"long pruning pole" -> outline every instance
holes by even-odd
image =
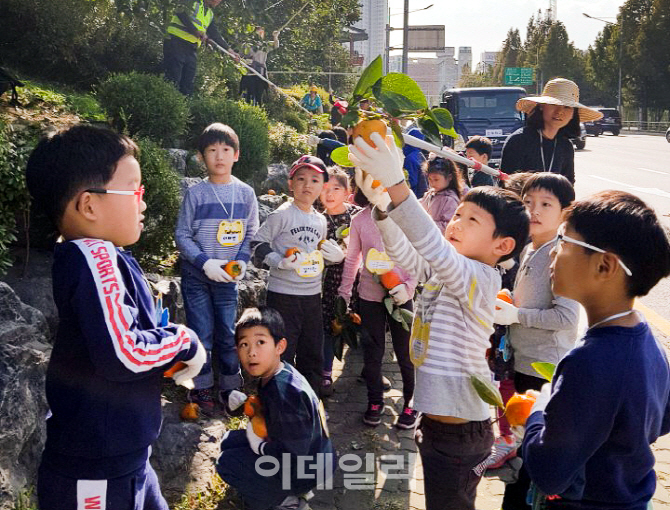
[[[282,95],[291,100],[294,104],[307,113],[311,115],[312,113],[301,105],[297,100],[291,96],[287,94],[280,88],[268,79],[254,69],[241,59],[239,63],[243,65],[246,69],[254,74],[270,85]],[[213,41],[209,40],[208,43],[209,45],[221,53],[226,55],[234,59],[237,58],[233,54]]]
[[[285,29],[302,10],[311,2],[307,1],[298,11],[291,16],[287,22],[278,29],[278,33]]]
[[[403,134],[403,138],[405,143],[414,147],[430,151],[442,157],[467,166],[474,169],[475,171],[479,171],[500,179],[501,180],[506,180],[509,176],[509,175],[497,169],[492,168],[476,161],[463,157],[454,152],[446,151],[437,146],[408,134]]]

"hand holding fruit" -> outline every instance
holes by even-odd
[[[407,285],[402,283],[389,290],[389,294],[390,294],[393,300],[396,305],[400,306],[404,304],[412,298],[408,290]]]
[[[330,239],[321,242],[320,249],[323,254],[324,259],[332,263],[336,264],[341,262],[346,257],[343,251],[336,242]]]
[[[543,412],[547,405],[551,397],[551,383],[545,383],[542,387],[540,393],[536,396],[536,400],[530,412],[532,414],[538,411]]]
[[[379,180],[385,188],[389,188],[405,180],[405,176],[403,170],[403,165],[404,157],[401,150],[396,147],[393,136],[387,135],[385,141],[379,133],[374,132],[369,136],[376,146],[375,149],[367,143],[362,137],[355,138],[354,145],[349,145],[350,156],[350,160],[358,167],[369,174],[375,179]]]
[[[228,260],[216,259],[210,259],[205,262],[203,266],[203,270],[208,278],[213,281],[221,283],[228,283],[232,281],[232,277],[225,271],[224,267],[228,264]]]
[[[200,373],[202,367],[207,360],[207,351],[199,341],[195,355],[189,360],[184,360],[183,363],[187,366],[175,373],[172,377],[176,384],[185,386],[190,389],[193,389],[192,379]]]
[[[260,455],[261,446],[265,441],[254,432],[253,424],[249,422],[246,428],[246,436],[252,450],[255,454]]]
[[[500,291],[496,299],[496,303],[494,315],[494,323],[501,325],[509,325],[519,322],[519,309],[512,304],[511,295],[503,293],[503,291]]]
[[[374,186],[375,178],[371,175],[364,175],[360,168],[355,168],[355,180],[357,185],[367,198],[371,204],[381,211],[386,211],[391,201],[391,199],[387,191],[380,185]]]
[[[239,282],[244,278],[247,266],[246,261],[238,260],[228,262],[224,268],[225,272],[232,277],[232,281]]]
[[[305,259],[305,255],[296,248],[291,248],[287,250],[284,258],[278,263],[278,269],[294,270],[298,269]]]

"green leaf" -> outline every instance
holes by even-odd
[[[357,107],[353,109],[350,107],[346,114],[345,114],[341,120],[341,124],[345,129],[350,128],[357,124],[359,120],[359,115]]]
[[[548,381],[551,382],[555,372],[556,366],[555,364],[547,362],[534,362],[530,364],[534,370],[541,376]]]
[[[383,301],[388,313],[389,313],[391,316],[394,310],[394,303],[392,298],[390,297],[386,297]]]
[[[403,317],[404,322],[411,325],[414,319],[414,313],[411,311],[400,307],[400,311]]]
[[[356,167],[349,159],[349,147],[345,145],[337,148],[332,151],[330,156],[333,162],[339,166],[344,167]]]
[[[342,361],[343,351],[343,342],[342,335],[337,335],[332,338],[333,347],[333,351],[335,356],[338,360]]]
[[[396,306],[391,314],[391,317],[398,322],[405,324],[401,313],[399,308],[397,307]]]
[[[353,94],[353,102],[358,103],[362,98],[366,96],[372,87],[382,78],[383,72],[383,65],[381,55],[379,55],[365,68],[354,89]]]
[[[432,108],[429,112],[430,116],[437,124],[443,134],[447,134],[444,132],[453,128],[454,124],[453,117],[447,109],[443,108]]]
[[[488,377],[483,377],[477,374],[472,374],[470,379],[473,387],[480,398],[487,404],[496,406],[502,409],[504,409],[503,401],[499,390]]]
[[[376,98],[383,106],[386,111],[394,117],[402,115],[404,113],[426,109],[428,106],[424,93],[415,81],[405,74],[399,73],[390,73],[385,76],[373,86],[373,92]]]
[[[422,132],[428,141],[432,143],[441,147],[442,145],[442,141],[440,135],[440,131],[438,126],[436,122],[429,116],[418,117],[417,122]]]
[[[340,317],[345,315],[347,311],[347,305],[345,300],[342,296],[338,296],[336,299],[335,304],[335,314]]]
[[[400,322],[402,326],[405,331],[410,332],[410,327],[404,320]]]
[[[396,146],[400,147],[404,147],[404,142],[402,129],[399,124],[395,122],[391,122],[390,125],[391,129],[393,133],[394,139]]]

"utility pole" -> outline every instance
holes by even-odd
[[[404,0],[403,21],[403,38],[402,61],[402,73],[407,74],[408,72],[408,52],[409,26],[408,22],[409,14],[409,0]]]
[[[594,19],[602,22],[608,25],[618,25],[619,31],[619,58],[618,81],[617,104],[617,109],[623,118],[622,105],[622,53],[623,31],[623,12],[621,15],[621,19],[619,23],[615,23],[596,17],[594,17],[586,13],[581,13],[586,17],[590,19]]]

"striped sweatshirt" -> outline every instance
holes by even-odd
[[[175,232],[175,241],[181,257],[182,271],[195,276],[203,281],[210,282],[202,270],[204,263],[210,259],[235,260],[249,261],[251,252],[250,243],[258,228],[259,222],[257,201],[253,188],[231,175],[231,182],[226,184],[213,184],[207,179],[189,188],[186,192],[180,209]],[[244,234],[243,242],[230,246],[224,246],[216,238],[223,220],[234,222],[240,220]]]
[[[450,416],[472,421],[483,421],[490,417],[489,406],[481,400],[471,385],[470,376],[475,373],[487,378],[492,377],[484,355],[490,345],[489,338],[493,331],[493,319],[496,295],[501,285],[500,275],[493,267],[458,254],[454,247],[445,239],[439,229],[414,196],[410,195],[404,202],[391,209],[387,218],[377,221],[388,254],[394,261],[401,261],[404,268],[425,285],[414,307],[417,319],[430,326],[427,349],[421,357],[422,361],[415,361],[416,369],[415,410],[435,415]],[[412,334],[411,352],[416,360],[415,337],[418,332],[415,318]]]
[[[64,476],[79,479],[110,479],[125,475],[145,465],[150,452],[150,446],[158,436],[161,424],[161,390],[164,372],[176,362],[191,359],[197,351],[198,339],[195,333],[184,326],[172,324],[162,327],[157,326],[153,297],[140,267],[130,254],[114,247],[112,243],[96,239],[80,239],[55,245],[53,268],[53,291],[59,317],[59,326],[46,374],[46,396],[52,414],[47,421],[47,434],[43,463]]]

